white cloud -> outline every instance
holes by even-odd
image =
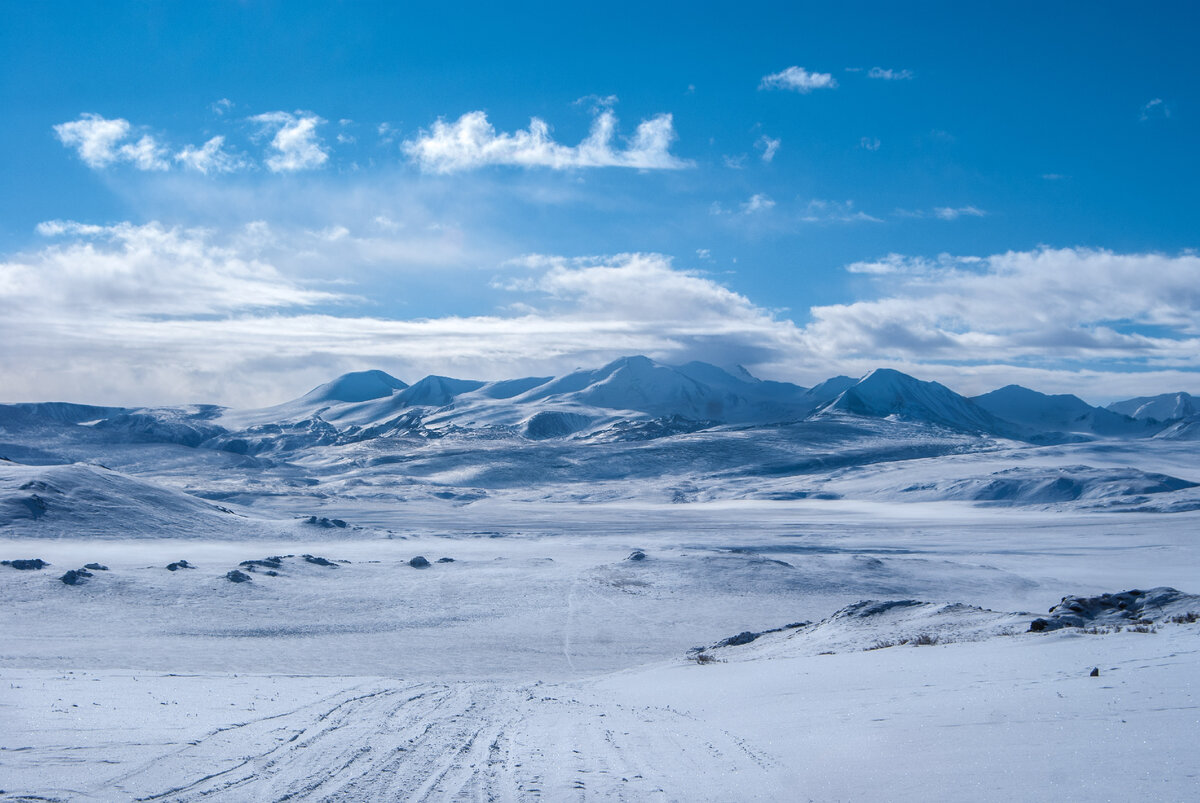
[[[310,290],[286,278],[271,264],[233,245],[219,243],[209,231],[165,226],[157,222],[141,225],[125,223],[109,226],[86,225],[68,221],[48,221],[36,227],[40,236],[68,240],[0,263],[0,307],[9,315],[72,315],[103,309],[106,316],[138,318],[161,315],[212,315],[247,309],[304,306],[337,300],[338,295]]]
[[[214,173],[229,173],[249,167],[249,162],[241,156],[229,152],[224,149],[225,136],[214,136],[198,148],[188,145],[174,155],[175,160],[186,167],[206,175]]]
[[[849,200],[845,201],[833,201],[817,199],[809,201],[800,216],[800,220],[807,223],[842,223],[865,222],[882,222],[882,220],[854,208],[854,202]]]
[[[878,67],[872,67],[866,75],[870,78],[890,81],[901,80],[911,80],[914,76],[912,72],[906,69],[900,70],[886,69]]]
[[[131,125],[125,118],[108,119],[94,113],[85,113],[77,120],[60,124],[53,127],[58,138],[64,146],[74,148],[82,161],[91,168],[98,169],[117,163],[127,163],[141,170],[166,170],[169,166],[165,151],[153,136],[147,134],[132,142],[126,142],[133,130]]]
[[[944,220],[954,220],[962,216],[975,217],[982,217],[986,216],[986,212],[974,206],[969,205],[961,207],[935,207],[932,214],[939,219]]]
[[[896,254],[846,267],[874,289],[867,300],[815,307],[801,327],[700,273],[678,269],[662,254],[633,254],[580,258],[533,255],[503,266],[493,285],[506,295],[495,314],[414,319],[364,315],[341,294],[322,291],[286,273],[307,250],[326,266],[353,262],[371,249],[386,263],[399,242],[365,238],[344,226],[285,233],[260,222],[228,234],[156,224],[102,226],[50,220],[38,232],[56,241],[0,261],[0,368],[8,398],[56,398],[107,403],[154,403],[208,400],[245,405],[279,402],[345,370],[379,366],[409,380],[434,372],[489,378],[560,371],[638,352],[674,363],[698,358],[722,364],[743,363],[762,375],[810,384],[837,373],[861,374],[881,364],[946,383],[962,392],[981,392],[1016,380],[1046,392],[1071,392],[1098,398],[1195,387],[1200,355],[1200,257],[1065,249],[1007,253],[986,257],[907,257]],[[31,371],[29,365],[55,366],[53,371]]]
[[[878,151],[881,146],[881,142],[878,138],[862,137],[860,140],[860,148],[871,151]]]
[[[249,120],[260,124],[264,133],[273,133],[270,145],[274,152],[266,161],[267,168],[274,172],[291,172],[321,168],[328,160],[329,153],[315,129],[326,121],[314,114],[300,111],[293,113],[277,111],[252,116]]]
[[[829,73],[811,73],[801,67],[791,66],[779,72],[764,76],[760,83],[759,89],[786,89],[806,94],[815,89],[832,89],[838,86],[836,79]]]
[[[532,118],[528,130],[498,134],[483,111],[468,112],[451,124],[440,118],[429,130],[402,144],[404,151],[423,171],[443,174],[479,168],[488,165],[505,165],[562,169],[605,167],[621,167],[643,169],[676,169],[691,166],[690,162],[675,157],[668,150],[676,138],[671,114],[662,114],[641,122],[624,149],[613,148],[617,119],[610,109],[602,109],[595,118],[588,137],[576,146],[561,145],[552,138],[549,126],[539,118]]]
[[[868,357],[923,362],[950,360],[966,364],[995,364],[1061,369],[1072,361],[1088,365],[1090,370],[1127,370],[1130,365],[1173,370],[1200,369],[1200,258],[1194,255],[1120,254],[1102,250],[1044,249],[965,259],[941,255],[936,262],[891,255],[875,263],[857,263],[847,269],[878,276],[880,296],[873,300],[812,308],[813,321],[804,330],[805,345],[815,353],[846,358]]]
[[[759,139],[756,143],[756,147],[762,150],[761,160],[765,163],[770,163],[781,146],[781,139],[773,138],[763,135]]]
[[[210,108],[215,115],[222,116],[231,110],[234,105],[230,99],[226,98],[221,98],[210,105]]]
[[[743,214],[751,214],[768,211],[776,205],[775,201],[765,194],[759,193],[751,196],[749,200],[742,204],[741,207]]]
[[[1139,119],[1144,122],[1154,118],[1167,119],[1171,117],[1171,110],[1161,98],[1155,98],[1145,103],[1141,110]]]
[[[744,168],[748,157],[744,154],[732,155],[724,155],[722,158],[723,163],[727,168],[740,170]]]

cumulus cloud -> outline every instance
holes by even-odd
[[[898,70],[888,69],[877,67],[872,67],[867,74],[869,78],[889,81],[902,80],[911,80],[915,75],[908,69]]]
[[[64,146],[75,149],[78,156],[86,165],[94,169],[100,169],[116,163],[127,163],[140,170],[158,171],[169,169],[166,151],[152,135],[145,134],[134,141],[129,141],[134,129],[127,120],[121,118],[109,119],[93,113],[84,113],[76,120],[53,126],[56,135]]]
[[[320,168],[328,161],[329,153],[317,131],[317,127],[326,121],[312,113],[298,111],[294,113],[277,111],[251,116],[250,121],[260,124],[263,134],[271,134],[272,138],[269,144],[273,152],[267,159],[266,166],[273,172],[293,172]]]
[[[808,94],[815,89],[833,89],[839,85],[830,73],[811,73],[801,67],[791,66],[779,72],[764,76],[760,83],[759,89],[782,89],[794,91],[804,94]]]
[[[403,151],[424,171],[434,173],[451,173],[493,165],[543,167],[560,170],[577,168],[620,167],[643,169],[676,169],[691,166],[689,162],[670,154],[670,147],[676,138],[671,114],[661,114],[641,122],[624,148],[613,147],[618,120],[610,108],[597,105],[597,113],[588,136],[576,146],[563,145],[553,139],[549,125],[539,118],[532,118],[528,130],[497,133],[483,111],[468,112],[452,123],[439,118],[429,131],[423,131],[403,144]]]

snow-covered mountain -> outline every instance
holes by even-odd
[[[852,386],[846,389],[818,412],[822,415],[843,414],[880,418],[894,417],[900,420],[916,423],[931,424],[959,431],[1006,435],[1013,435],[1013,428],[975,403],[936,382],[921,381],[901,372],[889,369],[876,369]]]
[[[1138,419],[1151,419],[1162,422],[1177,420],[1197,415],[1200,409],[1195,398],[1186,392],[1179,392],[1147,397],[1139,397],[1109,404],[1107,410]]]
[[[974,403],[999,418],[1022,426],[1036,433],[1060,432],[1065,434],[1080,433],[1120,437],[1145,437],[1155,433],[1154,422],[1140,421],[1112,410],[1091,406],[1076,396],[1068,394],[1048,395],[1016,385],[1010,385],[971,399]]]

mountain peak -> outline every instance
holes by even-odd
[[[894,416],[912,421],[928,423],[968,432],[1005,433],[1009,428],[1004,423],[971,401],[936,382],[919,380],[895,369],[879,368],[869,373],[827,405],[821,412],[840,412],[879,418]]]
[[[333,403],[341,402],[346,403],[361,402],[391,396],[394,391],[408,388],[407,384],[381,370],[365,370],[344,374],[329,382],[319,386],[303,396],[301,401],[310,402]]]

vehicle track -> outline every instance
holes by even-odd
[[[173,765],[194,777],[181,776],[176,784],[137,796],[142,801],[256,800],[349,802],[385,800],[421,801],[634,800],[681,800],[702,798],[711,781],[734,773],[763,771],[771,762],[729,733],[715,732],[685,714],[662,707],[635,707],[616,704],[578,686],[506,685],[492,683],[418,684],[388,689],[381,680],[377,687],[346,689],[341,699],[211,733],[160,759],[142,775],[125,776],[123,786],[131,789],[168,776]],[[216,771],[196,772],[206,756],[219,766]]]

